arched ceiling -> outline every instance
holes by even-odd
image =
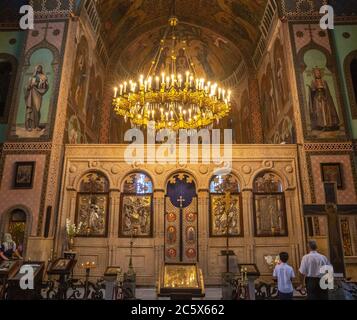
[[[210,72],[214,73],[217,78],[223,79],[229,75],[243,58],[249,64],[259,36],[259,26],[267,0],[176,0],[176,16],[180,19],[180,32],[188,37],[191,54],[196,61],[198,72],[205,73],[208,77]],[[97,0],[97,7],[102,23],[102,33],[112,60],[128,73],[136,73],[143,70],[143,65],[153,60],[152,51],[158,48],[158,44],[171,12],[171,1],[167,0]],[[207,62],[203,61],[206,54]]]

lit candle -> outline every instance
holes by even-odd
[[[190,76],[190,84],[189,84],[192,89],[194,77],[192,76]]]
[[[120,96],[124,95],[123,94],[123,86],[121,83],[120,88]]]
[[[145,79],[144,86],[144,91],[147,92],[148,87],[148,83]]]
[[[172,110],[170,113],[171,115],[171,120],[175,119],[174,118],[173,119],[174,115]]]
[[[117,98],[118,89],[116,86],[114,89],[114,98]]]
[[[124,82],[124,95],[127,91],[127,82]]]
[[[162,84],[165,84],[165,73],[162,73]]]
[[[189,83],[189,79],[190,73],[188,70],[186,73],[186,83],[188,84]]]
[[[142,74],[140,77],[140,81],[139,79],[140,83],[140,87],[143,87],[144,76]]]
[[[174,86],[175,84],[175,76],[173,73],[171,76],[171,86]]]
[[[166,85],[168,89],[170,86],[170,78],[168,75],[166,78]]]
[[[179,86],[181,89],[182,85],[182,78],[181,74],[178,75]]]
[[[152,87],[152,77],[149,77],[148,82],[148,90],[151,91]]]

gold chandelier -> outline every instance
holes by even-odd
[[[189,68],[184,75],[177,73],[176,62],[178,41],[175,31],[179,20],[174,16],[169,19],[169,26],[165,33],[166,38],[171,28],[171,73],[159,72],[158,67],[167,38],[161,40],[159,49],[152,63],[147,76],[140,75],[138,82],[132,80],[124,82],[114,89],[113,107],[116,114],[131,122],[132,127],[147,127],[150,122],[155,125],[156,130],[166,129],[177,130],[184,129],[188,130],[213,127],[213,124],[228,115],[231,109],[231,91],[221,87],[215,82],[205,80],[196,76],[194,65],[186,47],[186,41],[182,41],[184,54]]]

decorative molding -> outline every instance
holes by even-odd
[[[354,148],[352,143],[351,142],[347,142],[345,143],[307,143],[303,145],[305,153],[306,152],[352,152]]]
[[[35,14],[35,19],[40,19],[65,18],[69,18],[75,9],[75,0],[40,0],[42,1],[36,0],[30,0],[30,5],[34,8]]]
[[[41,151],[45,152],[47,151],[51,151],[52,147],[52,143],[48,142],[32,142],[28,143],[14,142],[5,142],[3,146],[3,151],[8,153],[21,151],[28,152]]]
[[[328,4],[328,0],[298,0],[294,1],[288,0],[280,0],[280,6],[281,16],[285,19],[290,20],[294,20],[315,21],[321,19],[321,15],[319,12],[321,7]]]

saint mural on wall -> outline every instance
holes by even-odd
[[[71,94],[70,92],[71,99],[74,109],[80,112],[86,112],[84,107],[85,103],[85,98],[87,86],[88,74],[88,44],[86,38],[82,37],[78,46],[75,62],[71,88]]]
[[[29,82],[25,90],[26,111],[25,120],[25,127],[27,131],[38,130],[36,131],[41,131],[43,128],[40,127],[41,114],[42,100],[43,96],[48,92],[49,86],[48,79],[44,72],[42,64],[36,67],[32,77],[29,80]]]
[[[335,131],[339,130],[339,124],[340,122],[336,107],[332,97],[330,91],[328,84],[323,77],[323,70],[319,68],[313,68],[313,81],[309,87],[310,97],[309,103],[311,120],[312,129],[322,131]]]
[[[68,129],[67,127],[68,135],[68,143],[71,144],[80,144],[82,141],[82,135],[80,122],[77,116],[73,115],[69,118],[68,123]]]
[[[30,54],[25,60],[29,59],[29,64],[23,66],[21,78],[19,86],[19,97],[17,109],[14,117],[14,121],[11,130],[11,135],[17,138],[29,138],[34,139],[41,138],[50,134],[50,125],[52,116],[55,110],[53,110],[53,92],[55,87],[56,75],[58,68],[57,63],[54,59],[54,52],[47,48],[39,48]]]
[[[269,132],[273,128],[279,113],[279,109],[276,102],[276,98],[273,79],[273,73],[272,68],[270,62],[266,68],[266,72],[262,79],[260,88],[262,105],[264,132]]]
[[[303,122],[305,136],[311,139],[329,139],[341,138],[346,135],[346,131],[343,108],[337,76],[337,71],[330,54],[321,48],[317,47],[305,51],[301,49],[298,58],[301,63],[301,73],[300,77],[301,81],[300,85],[302,90],[301,95],[304,99],[304,105],[303,114],[305,118]]]
[[[284,54],[284,50],[282,45],[280,39],[277,39],[275,43],[274,50],[275,73],[276,82],[277,86],[277,101],[279,109],[283,110],[285,104],[289,99],[289,83],[287,77],[287,71],[285,59]]]

